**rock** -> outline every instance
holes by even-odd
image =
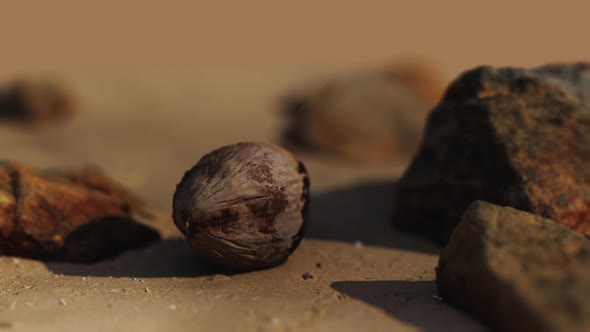
[[[296,148],[337,155],[359,160],[386,160],[412,155],[418,145],[427,111],[436,103],[442,94],[445,82],[428,67],[413,64],[393,66],[384,70],[359,72],[337,77],[302,91],[290,94],[285,100],[284,109],[287,125],[283,135],[284,144],[291,148]]]
[[[302,279],[305,280],[314,279],[316,278],[314,274],[311,272],[306,272],[302,274]]]
[[[141,247],[159,239],[159,233],[150,227],[139,222],[149,218],[140,200],[109,179],[97,169],[91,168],[74,171],[52,170],[34,170],[20,164],[11,162],[1,162],[0,167],[0,254],[51,260],[78,262],[93,262],[114,256],[126,250]]]
[[[7,85],[0,89],[0,118],[26,123],[51,122],[57,122],[70,118],[77,110],[77,101],[75,97],[68,88],[56,81],[32,80],[19,80]]]
[[[586,104],[590,101],[590,63],[583,62],[567,64],[567,63],[550,64],[533,69],[535,73],[561,80],[562,84],[566,84],[570,90],[577,94],[579,98],[583,99]]]
[[[454,231],[447,246],[443,249],[437,270],[437,286],[443,299],[486,322],[494,331],[590,331],[590,242],[584,236],[550,220],[511,208],[499,206],[477,200],[471,205]]]
[[[395,198],[394,224],[400,229],[422,235],[441,244],[445,244],[467,206],[475,200],[483,200],[531,212],[549,218],[586,234],[590,234],[590,132],[590,114],[584,95],[585,88],[572,79],[573,75],[557,75],[553,67],[542,67],[537,70],[525,70],[509,68],[480,67],[465,73],[450,85],[443,100],[430,114],[424,139],[416,156],[397,186]]]

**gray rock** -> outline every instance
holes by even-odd
[[[441,298],[479,318],[495,330],[506,331],[590,331],[590,243],[584,236],[550,220],[510,208],[477,201],[467,210],[441,255],[437,272],[437,284]]]

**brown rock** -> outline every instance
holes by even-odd
[[[18,80],[0,89],[0,118],[22,122],[54,122],[64,120],[69,118],[76,112],[77,106],[77,101],[73,94],[63,85],[54,81],[32,80]]]
[[[452,83],[442,101],[430,114],[424,139],[417,155],[398,184],[395,202],[394,223],[400,229],[420,234],[441,244],[445,243],[467,206],[475,200],[484,200],[528,211],[547,217],[583,233],[590,234],[590,117],[583,87],[566,75],[548,74],[546,66],[534,71],[506,68],[480,67],[465,73]]]
[[[333,154],[361,160],[386,160],[413,154],[419,142],[426,113],[442,94],[444,84],[434,83],[444,81],[426,66],[414,64],[405,66],[400,65],[384,70],[354,73],[333,79],[287,97],[284,108],[287,121],[287,127],[283,134],[285,144],[292,147]]]
[[[479,201],[472,204],[455,230],[441,255],[437,272],[437,286],[443,299],[476,316],[498,331],[590,331],[590,243],[584,236],[550,220],[528,213]]]
[[[535,73],[561,80],[561,83],[567,85],[569,90],[573,91],[579,98],[584,99],[586,104],[590,99],[590,63],[584,62],[580,62],[576,63],[564,63],[550,64],[533,69]]]
[[[99,170],[90,168],[76,171],[44,170],[34,170],[17,163],[3,162],[0,166],[0,254],[21,256],[42,259],[82,262],[92,262],[113,256],[128,249],[144,246],[158,239],[159,233],[137,221],[146,217],[140,200],[106,177]]]

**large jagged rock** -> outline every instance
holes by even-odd
[[[534,70],[482,67],[466,72],[450,85],[443,100],[430,114],[425,134],[418,153],[398,184],[395,201],[394,224],[400,229],[419,234],[444,245],[468,204],[476,200],[484,200],[513,207],[547,217],[585,234],[590,234],[590,138],[590,114],[586,96],[590,96],[586,77],[589,66],[584,64],[544,66]]]
[[[11,162],[1,162],[0,167],[0,254],[52,260],[79,262],[91,262],[111,257],[128,249],[141,247],[159,239],[159,233],[144,223],[139,222],[150,218],[140,200],[106,177],[97,168],[88,168],[75,171],[51,170],[34,170],[20,164]]]
[[[388,160],[413,155],[419,143],[427,112],[442,96],[446,82],[432,67],[420,62],[395,64],[383,70],[365,71],[335,77],[302,90],[290,93],[285,99],[284,112],[287,121],[282,140],[287,147],[335,155],[363,161],[372,160]]]
[[[471,205],[456,228],[441,255],[437,272],[437,286],[443,299],[477,317],[497,331],[590,331],[590,241],[582,235],[550,220],[511,208],[499,206],[481,201],[477,201]]]

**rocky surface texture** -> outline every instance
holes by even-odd
[[[533,69],[535,73],[548,77],[559,79],[561,83],[567,85],[569,89],[575,93],[581,100],[582,98],[586,104],[589,100],[590,96],[590,62],[580,62],[576,63],[562,63],[550,64]]]
[[[476,199],[513,207],[547,217],[585,234],[590,234],[590,114],[585,97],[587,89],[583,79],[587,66],[583,64],[546,66],[533,70],[481,67],[466,72],[451,84],[440,104],[430,114],[425,134],[418,153],[400,181],[395,198],[394,223],[398,228],[422,235],[441,244],[445,243],[467,207]]]
[[[590,241],[582,235],[550,220],[511,208],[499,206],[481,201],[472,204],[455,230],[441,255],[437,272],[437,286],[443,299],[471,313],[498,331],[590,331]]]
[[[427,111],[436,103],[442,94],[445,82],[432,67],[416,62],[414,63],[395,64],[384,70],[380,70],[352,73],[310,86],[303,91],[293,93],[286,98],[284,113],[287,119],[287,127],[283,134],[284,140],[288,146],[329,153],[359,160],[388,160],[413,154],[418,145]]]
[[[74,171],[52,170],[34,170],[18,163],[4,162],[0,164],[0,254],[22,256],[43,259],[79,262],[91,262],[111,257],[128,249],[142,247],[160,238],[158,232],[137,221],[149,217],[138,199],[102,174],[98,169],[90,168]]]

